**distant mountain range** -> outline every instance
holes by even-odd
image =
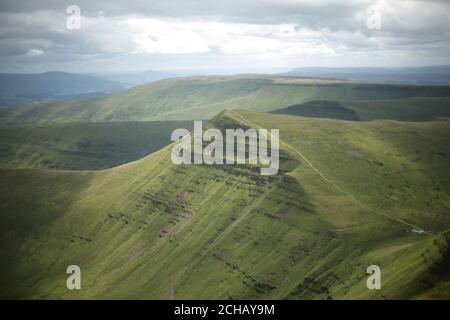
[[[0,120],[9,123],[94,122],[129,121],[154,121],[210,119],[224,109],[236,109],[267,112],[313,101],[333,101],[356,112],[361,120],[384,119],[391,119],[420,121],[427,120],[440,116],[450,116],[450,87],[363,83],[354,81],[298,78],[267,75],[238,75],[234,76],[210,76],[175,78],[152,82],[101,98],[79,101],[66,101],[20,106],[9,108],[0,113]],[[340,110],[330,111],[330,106],[323,106],[323,102],[318,109],[317,102],[312,106],[301,106],[302,111],[310,110],[302,115],[329,117],[331,112],[336,117],[336,111],[342,115]]]
[[[0,107],[37,102],[43,102],[89,98],[108,95],[108,94],[122,90],[123,86],[115,82],[109,80],[96,78],[91,76],[61,72],[44,72],[46,73],[28,74],[0,74]]]
[[[83,74],[76,74],[64,72],[50,72],[31,74],[16,74],[6,73],[0,74],[0,108],[32,103],[87,99],[105,96],[136,86],[169,78],[190,76],[202,73],[193,71],[187,72],[176,72],[148,70],[141,72],[130,72],[114,73],[110,72]],[[311,67],[297,68],[277,76],[280,77],[301,77],[325,79],[361,81],[373,83],[394,84],[410,84],[428,86],[450,85],[450,66],[442,66],[440,67],[401,68],[339,68]],[[239,92],[241,88],[235,88]]]
[[[294,69],[283,75],[327,78],[364,81],[380,83],[396,83],[423,85],[450,85],[450,66],[434,66],[432,67],[402,68],[372,68],[368,67],[356,68],[337,68],[315,67],[304,67]]]

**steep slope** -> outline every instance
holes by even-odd
[[[449,148],[450,123],[444,120],[427,123],[406,123],[379,121],[367,123],[308,118],[237,111],[225,111],[210,121],[207,126],[220,128],[241,127],[280,128],[282,171],[276,176],[261,176],[256,167],[228,165],[173,165],[170,160],[170,146],[138,161],[105,171],[75,172],[6,170],[1,172],[0,195],[1,242],[0,269],[1,297],[39,298],[265,298],[312,299],[373,298],[424,298],[432,296],[434,288],[441,288],[440,297],[448,297],[448,270],[441,268],[448,256],[449,203]],[[65,288],[66,266],[78,264],[82,271],[82,290],[69,291]],[[382,290],[366,290],[366,267],[375,263],[382,268]]]
[[[271,111],[314,100],[323,100],[342,101],[395,99],[411,97],[450,97],[450,87],[427,87],[365,84],[347,81],[322,80],[318,79],[253,75],[243,75],[239,76],[221,76],[181,78],[163,80],[140,86],[111,96],[89,100],[61,102],[22,106],[1,114],[4,122],[35,122],[39,123],[58,122],[148,121],[153,120],[179,120],[208,119],[224,109],[239,109],[263,112]],[[450,109],[450,104],[446,103],[446,110]],[[388,113],[381,118],[390,118]]]
[[[81,170],[103,169],[134,161],[162,148],[170,143],[170,133],[177,128],[183,128],[192,129],[192,121],[165,121],[163,122],[133,122],[99,123],[68,123],[37,125],[0,125],[0,168],[37,168]]]

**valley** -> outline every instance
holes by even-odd
[[[170,143],[170,135],[172,131],[178,128],[192,129],[192,121],[167,121],[165,122],[127,122],[91,123],[58,123],[43,125],[24,124],[0,125],[0,168],[38,168],[68,170],[89,170],[109,168],[137,160],[165,146]]]

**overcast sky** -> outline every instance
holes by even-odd
[[[88,1],[74,0],[69,2],[53,0],[2,0],[0,4],[0,72],[39,72],[53,70],[77,72],[97,72],[101,71],[213,69],[218,70],[266,71],[308,66],[414,66],[450,64],[450,1],[421,1],[399,0],[391,1],[277,0],[138,0]],[[68,29],[67,22],[77,21],[75,15],[66,13],[68,5],[77,5],[81,10],[80,29]]]

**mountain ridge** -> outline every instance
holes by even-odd
[[[423,98],[424,107],[436,116],[450,116],[450,87],[370,84],[345,81],[260,75],[243,75],[239,76],[207,76],[167,79],[139,86],[111,96],[81,101],[70,101],[21,106],[1,112],[1,122],[14,123],[88,122],[123,121],[204,120],[211,118],[221,110],[238,108],[244,110],[267,112],[314,100],[329,100],[338,102],[349,108],[351,102],[364,101],[377,101],[381,104],[385,100],[399,100],[400,105],[408,102],[404,99]],[[390,109],[384,108],[385,114],[376,114],[381,119],[397,119],[398,115]],[[429,108],[426,99],[442,98],[439,105]],[[411,112],[421,112],[413,108]]]
[[[445,193],[450,187],[444,179],[448,164],[438,153],[449,153],[447,141],[450,130],[449,120],[418,123],[384,121],[356,122],[259,113],[233,110],[222,112],[207,123],[205,127],[244,126],[279,127],[281,142],[281,172],[275,176],[262,176],[252,166],[214,165],[173,165],[170,161],[170,145],[140,160],[107,170],[89,171],[2,170],[3,181],[0,185],[0,212],[3,253],[0,263],[6,272],[0,276],[2,297],[37,298],[105,298],[158,299],[162,298],[273,299],[425,298],[437,294],[436,289],[448,286],[447,272],[440,274],[431,272],[445,257],[448,246],[447,231],[450,221],[442,208],[446,208]],[[369,290],[365,287],[366,267],[371,264],[379,264],[383,273],[383,291]],[[65,266],[78,263],[82,271],[82,290],[68,291],[65,287]],[[417,226],[430,233],[414,233],[412,227],[373,213],[369,207]],[[308,165],[306,159],[339,189],[333,187]],[[290,150],[287,145],[301,151],[305,159]],[[358,203],[341,190],[356,196]],[[441,291],[438,296],[445,297],[449,292]],[[14,201],[19,194],[22,201]],[[384,184],[389,175],[389,185]]]

